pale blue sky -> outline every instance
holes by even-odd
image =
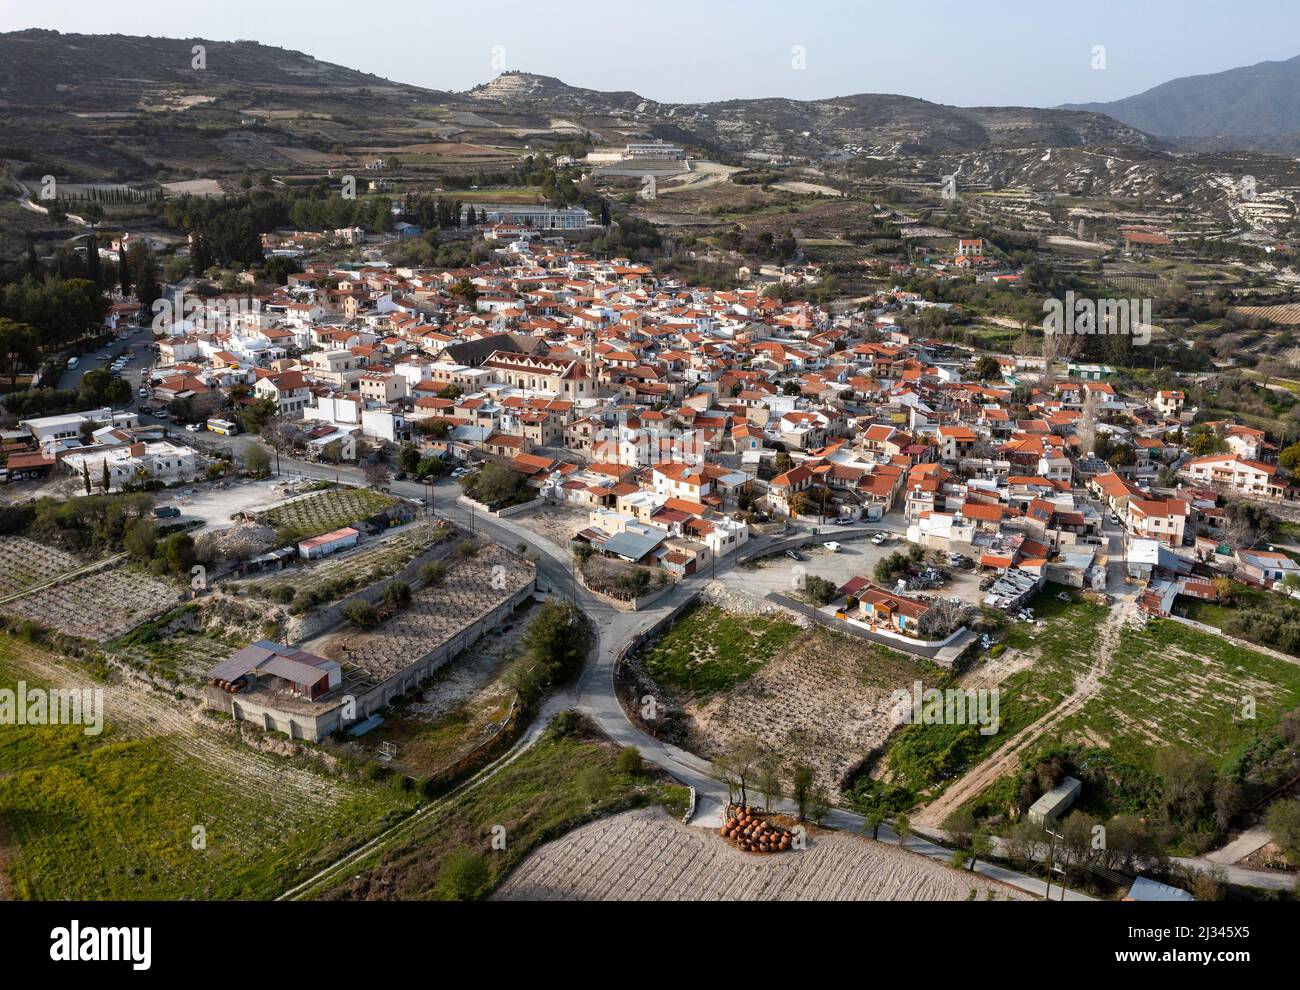
[[[993,0],[984,4],[963,0],[656,0],[652,2],[577,0],[394,0],[372,4],[351,0],[322,0],[301,4],[246,0],[42,0],[0,6],[0,31],[40,26],[65,31],[257,40],[405,82],[441,89],[463,90],[494,76],[493,49],[502,47],[505,67],[557,76],[570,84],[605,90],[631,90],[666,103],[769,96],[812,98],[867,92],[901,93],[952,105],[1046,105],[1119,99],[1173,78],[1300,55],[1300,4],[1292,0],[1125,0]],[[1106,69],[1092,69],[1092,49],[1106,46]],[[804,46],[806,69],[792,69],[793,46]]]

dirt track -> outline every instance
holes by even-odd
[[[1070,715],[1081,709],[1098,691],[1112,664],[1114,654],[1118,647],[1122,630],[1133,606],[1131,602],[1120,602],[1113,607],[1099,630],[1095,662],[1085,675],[1075,683],[1073,693],[1060,704],[1018,733],[1000,747],[987,759],[964,775],[915,817],[916,824],[939,829],[948,815],[981,793],[1001,778],[1016,771],[1025,752],[1043,736]]]

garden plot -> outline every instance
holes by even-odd
[[[1026,894],[972,873],[955,870],[899,848],[842,833],[813,831],[806,849],[771,857],[744,853],[727,844],[713,831],[685,826],[650,808],[603,818],[535,851],[516,869],[493,896],[502,900],[675,900],[682,901],[963,900],[970,899],[1025,900]]]
[[[118,567],[83,575],[72,580],[35,591],[5,605],[3,611],[19,621],[30,621],[65,634],[98,642],[114,638],[175,606],[181,596],[176,587],[135,570]]]
[[[83,562],[74,555],[54,547],[20,536],[0,536],[0,598],[4,598],[45,583],[66,572],[81,566]]]
[[[296,593],[310,594],[327,589],[338,589],[335,600],[352,590],[392,576],[412,560],[431,547],[446,540],[455,532],[451,527],[425,523],[419,523],[378,541],[364,545],[353,551],[340,553],[290,570],[247,581],[225,584],[227,590],[239,590],[263,598],[271,597],[275,589],[287,585]]]
[[[261,518],[266,524],[279,528],[283,527],[291,529],[305,539],[345,527],[370,517],[398,503],[398,499],[370,489],[354,488],[341,488],[316,493],[279,505],[263,513]]]
[[[416,592],[410,606],[399,611],[372,632],[365,633],[349,630],[327,636],[306,648],[333,659],[346,660],[376,678],[384,679],[405,668],[452,639],[507,600],[534,579],[533,568],[495,544],[485,544],[472,556],[463,557],[451,563],[445,578],[440,584],[423,588]]]
[[[694,608],[642,657],[645,670],[691,717],[687,748],[710,757],[741,736],[756,736],[785,758],[808,763],[829,795],[838,794],[842,777],[888,738],[896,725],[891,693],[902,688],[910,692],[916,680],[930,688],[942,674],[927,662],[904,657],[865,640],[836,634],[821,628],[806,629],[779,617],[731,614],[708,604]]]

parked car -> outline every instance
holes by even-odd
[[[803,556],[796,551],[792,549],[785,552],[785,556],[791,560],[800,561],[804,560]]]
[[[844,526],[853,524],[855,520],[850,517],[839,517],[834,521],[836,525]]]
[[[842,547],[838,542],[830,541],[823,544],[826,549],[833,553],[839,553]]]
[[[194,423],[190,423],[185,425],[185,430],[192,433],[196,433],[200,431],[201,428],[199,424]]]
[[[393,481],[405,481],[407,478],[407,473],[404,471],[397,471],[393,476]]]
[[[872,537],[871,541],[873,545],[880,546],[888,542],[888,536],[884,533],[877,533]]]

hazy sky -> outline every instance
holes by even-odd
[[[764,96],[815,98],[866,92],[900,93],[955,105],[1049,105],[1117,99],[1177,77],[1300,55],[1300,4],[1293,0],[992,0],[982,3],[965,0],[657,0],[650,2],[571,0],[390,0],[380,3],[326,0],[305,4],[244,0],[92,0],[6,1],[0,8],[0,31],[37,27],[76,32],[257,40],[404,82],[459,91],[494,77],[501,67],[557,76],[570,84],[605,90],[630,90],[667,103]],[[1105,46],[1105,69],[1093,69],[1094,46]],[[804,69],[795,69],[796,46],[802,46]]]

